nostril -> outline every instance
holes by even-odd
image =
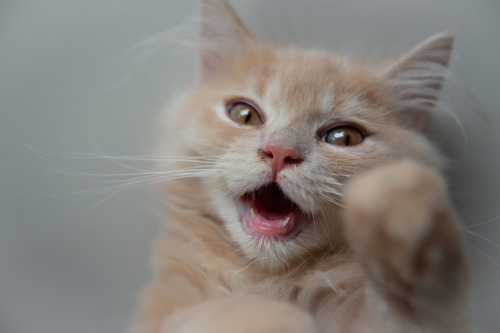
[[[273,151],[268,150],[264,150],[265,148],[264,149],[260,149],[259,151],[260,155],[264,157],[265,158],[271,158],[271,160],[274,156],[275,155],[271,152]]]
[[[301,161],[301,158],[298,156],[289,156],[285,157],[284,161],[287,163],[297,163]]]

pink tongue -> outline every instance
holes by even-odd
[[[248,225],[249,229],[253,232],[262,235],[262,234],[276,236],[286,236],[290,234],[295,228],[295,224],[294,220],[289,218],[285,221],[277,220],[268,220],[261,216],[257,216],[254,218],[250,218]]]
[[[282,219],[291,212],[295,209],[294,203],[287,199],[279,187],[279,186],[273,183],[258,190],[256,194],[255,203],[256,208],[261,215],[267,219],[273,220],[274,219]]]

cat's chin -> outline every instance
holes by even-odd
[[[237,199],[237,203],[242,225],[246,233],[257,238],[280,239],[288,240],[293,238],[300,232],[306,221],[306,216],[294,202],[287,198],[277,183],[270,183],[253,192],[244,195]]]

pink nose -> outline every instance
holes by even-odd
[[[261,149],[261,155],[266,161],[272,169],[273,173],[273,182],[278,174],[278,173],[286,167],[292,164],[296,164],[301,163],[302,159],[299,153],[296,148],[292,148],[277,144],[269,143]]]

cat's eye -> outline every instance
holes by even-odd
[[[354,146],[360,144],[364,139],[364,135],[360,130],[353,126],[341,126],[330,129],[323,136],[323,140],[327,143],[338,146]]]
[[[242,102],[234,103],[228,106],[228,113],[230,118],[237,123],[244,125],[254,126],[258,126],[263,124],[263,119],[260,113],[256,108],[249,104]]]

